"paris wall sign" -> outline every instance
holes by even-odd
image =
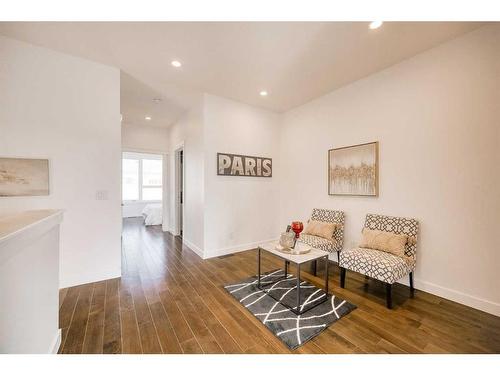
[[[260,177],[272,177],[272,158],[239,155],[235,154],[217,153],[217,174],[225,176],[237,176]]]

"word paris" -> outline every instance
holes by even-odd
[[[244,176],[267,177],[272,177],[272,159],[270,158],[257,157],[240,155],[217,153],[218,165],[218,175],[235,176]]]

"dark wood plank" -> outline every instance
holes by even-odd
[[[63,303],[68,291],[68,288],[62,288],[64,289],[60,289],[59,294],[59,309],[60,309]]]
[[[182,349],[176,336],[173,328],[167,316],[163,306],[160,301],[149,306],[157,329],[158,338],[159,338],[163,352],[169,354],[178,354],[182,353]]]
[[[63,329],[68,328],[71,322],[78,298],[80,291],[82,287],[77,285],[76,287],[68,288],[65,298],[60,307],[59,312],[59,327]]]
[[[119,307],[121,330],[121,337],[122,353],[129,354],[138,354],[142,353],[142,350],[137,321],[132,296],[130,289],[129,281],[122,277],[119,290],[119,301],[120,305]]]
[[[90,310],[92,296],[94,288],[94,283],[82,285],[78,298],[73,316],[68,330],[67,335],[62,351],[63,354],[75,354],[82,353],[83,344],[85,336]]]
[[[106,286],[106,282],[102,281],[95,284],[90,309],[83,347],[83,353],[92,354],[98,354],[103,352],[103,343],[105,308]]]
[[[106,291],[105,308],[104,321],[103,344],[103,353],[108,354],[114,354],[121,353],[121,327],[120,314],[119,291],[120,279],[112,279],[106,281]]]

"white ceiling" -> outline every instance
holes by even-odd
[[[122,69],[122,111],[125,123],[168,126],[204,92],[218,95],[279,112],[291,109],[342,86],[399,62],[416,54],[479,27],[485,23],[459,22],[390,22],[375,30],[369,30],[367,22],[190,22],[101,22],[97,23],[85,22],[76,23],[64,22],[2,22],[0,26],[0,34],[114,66]],[[173,68],[169,63],[175,59],[182,62],[182,68]],[[266,98],[258,95],[263,88],[270,93]],[[161,103],[153,103],[153,97],[162,97]],[[144,120],[146,114],[154,118],[149,122]]]

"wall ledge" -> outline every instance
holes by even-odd
[[[45,210],[32,210],[14,214],[6,215],[0,217],[0,264],[5,262],[18,252],[22,248],[26,245],[33,242],[33,240],[62,222],[63,214],[63,210],[54,210],[49,209]]]

